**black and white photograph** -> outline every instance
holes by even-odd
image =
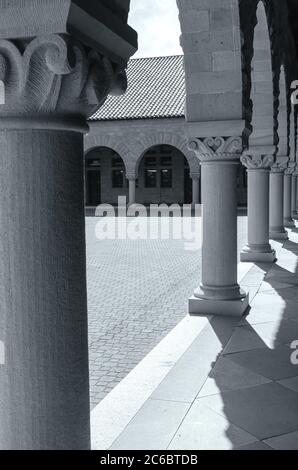
[[[21,463],[28,456],[44,455],[44,463],[60,451],[77,451],[68,463],[94,459],[97,466],[132,468],[149,465],[198,466],[233,459],[239,463],[261,462],[265,450],[264,463],[298,449],[298,0],[0,0],[0,464],[22,450]]]

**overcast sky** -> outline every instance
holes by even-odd
[[[131,6],[129,23],[133,28],[137,30],[139,37],[139,49],[134,57],[146,57],[168,55],[183,54],[179,44],[180,28],[178,17],[178,9],[176,4],[176,0],[131,0]]]

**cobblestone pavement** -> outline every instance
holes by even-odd
[[[91,407],[95,406],[166,336],[187,313],[187,301],[199,283],[201,250],[185,251],[183,241],[171,240],[112,240],[98,241],[95,236],[95,226],[99,219],[87,217],[86,221],[89,328]],[[238,217],[238,232],[239,249],[246,243],[246,217]]]

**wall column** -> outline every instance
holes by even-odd
[[[227,139],[221,138],[208,138],[203,140],[199,139],[192,141],[190,147],[196,151],[202,165],[202,193],[203,215],[203,235],[201,284],[189,302],[189,310],[191,314],[208,314],[241,316],[248,306],[248,296],[240,288],[237,281],[237,167],[242,147],[241,138],[232,137]]]
[[[134,177],[128,177],[129,185],[129,200],[128,204],[131,205],[135,204],[136,202],[136,178]]]
[[[288,234],[284,227],[284,172],[286,168],[288,159],[289,158],[285,157],[284,162],[280,157],[276,163],[272,166],[270,174],[270,183],[269,196],[270,194],[269,227],[270,232],[269,234],[270,238],[278,240],[288,240]]]
[[[200,204],[200,176],[197,176],[191,175],[192,181],[192,205],[194,206]]]
[[[118,69],[115,73],[108,60],[69,35],[54,34],[24,41],[0,41],[0,79],[4,81],[6,92],[4,105],[0,106],[0,324],[0,339],[5,345],[5,365],[0,367],[0,448],[4,450],[86,450],[90,448],[90,425],[85,240],[84,193],[84,165],[83,134],[88,132],[87,119],[94,112],[123,77]],[[49,2],[52,15],[55,11],[54,6]]]
[[[275,252],[272,248],[269,242],[269,179],[270,167],[274,164],[274,159],[273,155],[251,155],[247,153],[241,159],[242,163],[247,167],[248,171],[248,243],[241,253],[241,261],[246,262],[273,262],[275,259]]]
[[[290,166],[294,164],[289,163],[288,167],[285,172],[284,175],[284,226],[287,228],[291,228],[295,227],[295,223],[292,217],[292,175],[295,170],[296,169]]]

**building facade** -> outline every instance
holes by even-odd
[[[86,207],[94,207],[101,203],[117,204],[119,196],[125,196],[130,204],[135,202],[147,205],[164,203],[193,204],[201,203],[201,174],[200,159],[188,148],[185,115],[185,103],[186,97],[184,63],[183,56],[173,56],[139,59],[132,59],[128,65],[128,92],[123,96],[109,96],[101,109],[90,120],[90,132],[85,138],[85,161]],[[246,169],[239,166],[237,177],[238,205],[247,205],[247,186]]]

